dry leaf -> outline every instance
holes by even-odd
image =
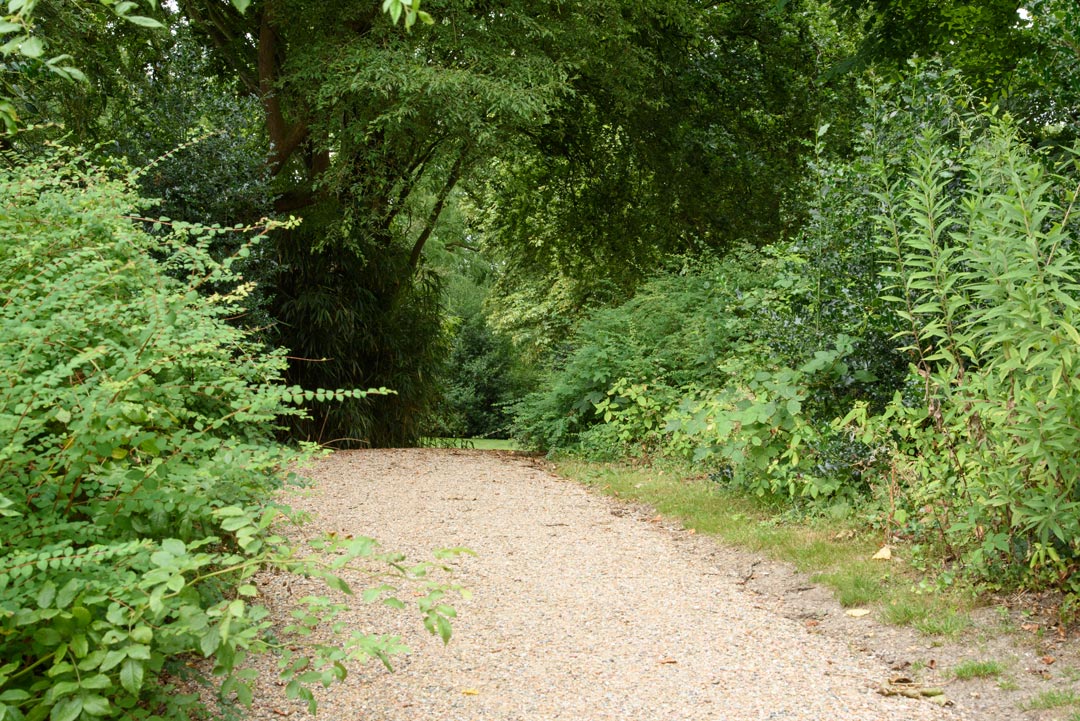
[[[692,528],[688,528],[690,529],[687,529],[687,533],[691,535],[696,534],[696,529]]]
[[[478,690],[470,688],[462,689],[462,694],[468,696],[475,696],[479,694]]]
[[[867,615],[871,612],[867,609],[849,609],[844,612],[848,616],[856,618],[862,617]]]
[[[670,658],[663,658],[658,661],[659,664],[674,664],[678,663],[676,659]]]
[[[891,560],[891,549],[889,545],[885,545],[876,553],[872,556],[872,560]]]
[[[1048,656],[1044,656],[1040,659],[1045,665],[1050,665],[1054,663],[1056,659],[1052,656],[1046,655]]]

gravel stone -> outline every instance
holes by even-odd
[[[353,628],[400,635],[413,652],[395,659],[393,674],[372,662],[352,668],[345,682],[318,692],[319,718],[344,721],[477,721],[481,720],[658,721],[956,721],[961,713],[923,701],[876,693],[892,672],[884,662],[777,612],[769,600],[746,591],[744,569],[718,545],[547,473],[529,458],[481,451],[398,449],[340,452],[315,464],[309,472],[315,484],[289,498],[290,504],[311,512],[315,529],[376,537],[386,549],[401,550],[414,559],[428,558],[432,548],[466,546],[477,554],[456,560],[453,580],[472,591],[472,599],[455,601],[454,639],[446,646],[423,629],[416,615],[356,601],[346,617]],[[258,719],[305,718],[303,706],[285,700],[284,689],[273,680],[274,659],[267,656],[251,717]],[[275,611],[288,608],[290,599],[321,591],[303,579],[262,578],[263,600]]]

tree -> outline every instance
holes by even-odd
[[[760,246],[794,232],[803,218],[801,182],[808,145],[819,125],[836,121],[843,127],[855,96],[849,77],[824,78],[824,71],[846,50],[843,32],[821,4],[809,1],[778,4],[761,0],[740,0],[722,3],[693,3],[689,12],[675,13],[663,2],[641,2],[581,9],[604,28],[603,38],[575,43],[566,61],[574,69],[573,90],[539,134],[491,167],[480,204],[487,207],[484,231],[490,245],[502,253],[508,268],[497,291],[503,299],[499,319],[520,337],[545,345],[551,337],[565,337],[565,321],[590,306],[625,300],[641,280],[661,269],[672,255],[722,254],[742,240]]]
[[[278,239],[270,275],[271,312],[278,321],[276,340],[294,351],[289,377],[306,385],[393,387],[399,394],[376,402],[360,401],[332,415],[318,407],[314,421],[294,429],[303,436],[320,439],[352,438],[379,445],[412,442],[419,434],[421,417],[434,398],[431,368],[441,352],[437,282],[422,266],[423,249],[452,190],[477,162],[527,128],[538,126],[563,85],[563,70],[537,46],[542,34],[528,2],[484,6],[467,2],[446,2],[433,7],[439,22],[404,35],[374,6],[343,2],[311,4],[275,0],[257,5],[244,15],[227,6],[191,0],[180,6],[221,67],[237,75],[245,91],[261,101],[264,127],[270,144],[269,167],[275,179],[278,212],[302,215],[302,227]]]

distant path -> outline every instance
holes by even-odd
[[[343,452],[319,463],[314,473],[319,485],[293,503],[315,513],[322,530],[377,537],[387,547],[421,558],[433,547],[464,545],[479,555],[462,561],[455,580],[474,591],[472,600],[456,602],[460,614],[447,648],[420,629],[414,615],[362,606],[353,621],[368,631],[400,633],[415,653],[397,659],[394,675],[370,663],[321,696],[320,718],[335,721],[548,721],[802,720],[827,721],[911,721],[960,719],[958,714],[923,701],[881,696],[874,689],[891,674],[885,666],[770,610],[739,584],[744,570],[724,548],[643,518],[628,508],[540,470],[530,460],[492,452],[420,449]],[[260,690],[256,719],[300,718],[303,712],[283,700],[279,688],[267,682]],[[281,586],[265,583],[270,600],[311,591],[301,583]]]

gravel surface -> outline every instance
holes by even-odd
[[[348,616],[351,624],[368,631],[400,634],[414,652],[396,659],[393,675],[374,662],[352,669],[346,682],[319,693],[319,717],[336,721],[449,721],[566,719],[576,721],[742,720],[889,721],[956,720],[964,715],[929,702],[877,693],[893,672],[880,660],[784,616],[746,588],[742,557],[708,540],[649,519],[631,508],[548,474],[528,458],[478,451],[410,449],[340,452],[316,464],[311,473],[316,485],[290,500],[293,505],[313,512],[319,530],[377,537],[384,546],[423,559],[436,547],[467,546],[478,554],[456,562],[454,580],[474,592],[471,600],[458,600],[453,640],[447,647],[426,633],[415,615],[362,604]],[[259,685],[253,718],[305,717],[267,673]],[[285,583],[272,577],[261,584],[269,606],[284,609],[290,598],[312,592],[304,580]]]

